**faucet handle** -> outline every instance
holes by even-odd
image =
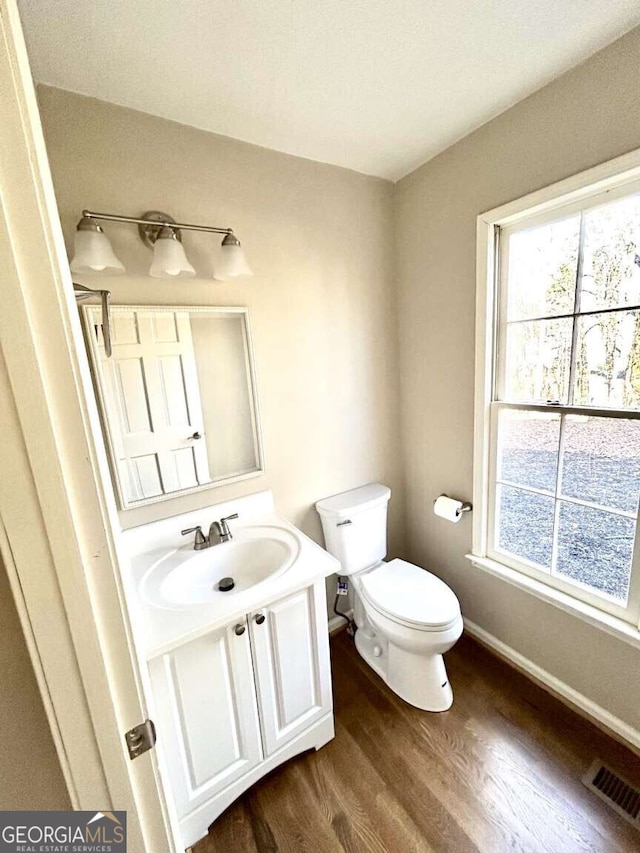
[[[217,521],[213,521],[210,527],[209,536],[209,541],[212,545],[215,537],[218,543],[222,543],[227,542],[233,538],[233,535],[227,523],[230,520],[236,519],[240,516],[236,513],[229,516],[224,517]]]
[[[181,535],[187,535],[193,532],[195,532],[194,548],[199,548],[197,547],[203,545],[207,542],[206,538],[202,532],[201,526],[196,526],[181,531]]]

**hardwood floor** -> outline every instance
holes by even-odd
[[[194,853],[406,853],[417,851],[552,853],[640,851],[640,834],[583,786],[580,778],[595,757],[601,758],[633,783],[640,784],[640,759],[465,636],[446,657],[455,698],[451,711],[434,715],[413,709],[393,694],[359,657],[345,631],[332,639],[336,739],[318,752],[308,753],[283,765],[247,792],[216,821],[207,837],[195,846]]]

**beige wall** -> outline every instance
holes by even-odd
[[[442,492],[468,499],[472,492],[475,260],[475,231],[477,214],[640,146],[640,111],[637,106],[640,89],[640,30],[636,30],[478,130],[400,182],[396,189],[396,208],[403,447],[405,453],[408,548],[409,557],[443,574],[459,595],[466,615],[492,634],[631,725],[640,728],[640,689],[637,677],[640,652],[471,566],[464,558],[471,545],[471,520],[453,526],[433,517],[430,501]]]
[[[160,209],[183,221],[233,227],[242,241],[256,276],[236,283],[220,283],[204,278],[174,282],[147,277],[151,254],[138,239],[136,227],[115,224],[105,228],[130,274],[106,280],[116,303],[211,305],[237,305],[250,307],[266,465],[265,476],[121,514],[123,525],[130,526],[270,487],[281,512],[316,540],[322,542],[320,525],[313,504],[322,497],[372,481],[388,483],[394,493],[390,527],[392,552],[403,542],[400,468],[395,297],[392,273],[393,185],[383,180],[277,153],[117,106],[43,86],[39,90],[41,114],[62,222],[68,245],[72,244],[74,228],[83,208],[137,215],[148,209]],[[219,245],[219,237],[184,233],[185,248],[200,276],[208,270],[207,255]],[[81,279],[89,286],[98,286],[99,276]]]
[[[4,566],[0,560],[0,805],[0,810],[61,810],[70,808],[66,787],[47,720]]]
[[[69,241],[82,207],[127,213],[162,208],[178,219],[234,226],[244,244],[257,276],[245,283],[225,284],[198,279],[186,282],[155,281],[145,276],[149,258],[131,226],[109,226],[108,233],[131,274],[108,282],[117,303],[245,305],[251,307],[267,471],[265,477],[123,514],[127,526],[271,486],[282,512],[318,541],[322,541],[313,503],[317,498],[375,479],[393,488],[389,548],[441,573],[459,594],[465,614],[491,633],[631,725],[640,727],[640,701],[629,674],[638,671],[639,652],[473,567],[463,558],[470,548],[470,520],[453,527],[433,517],[431,500],[441,492],[471,498],[474,363],[475,221],[478,213],[640,146],[640,113],[636,107],[640,81],[640,31],[635,31],[455,145],[397,185],[252,146],[91,99],[48,88],[40,89],[43,122],[64,229]],[[190,234],[184,240],[193,264],[202,273],[211,238]],[[406,504],[407,539],[403,530],[403,500]]]

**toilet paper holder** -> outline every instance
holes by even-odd
[[[457,515],[461,515],[462,513],[471,512],[473,508],[471,503],[467,501],[463,501],[462,504],[457,513]],[[446,494],[442,494],[438,497],[451,497]],[[435,505],[437,498],[433,500],[433,504]]]

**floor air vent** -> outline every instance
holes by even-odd
[[[628,820],[634,826],[640,830],[640,790],[634,787],[599,760],[595,760],[583,778],[584,784],[619,814]]]

